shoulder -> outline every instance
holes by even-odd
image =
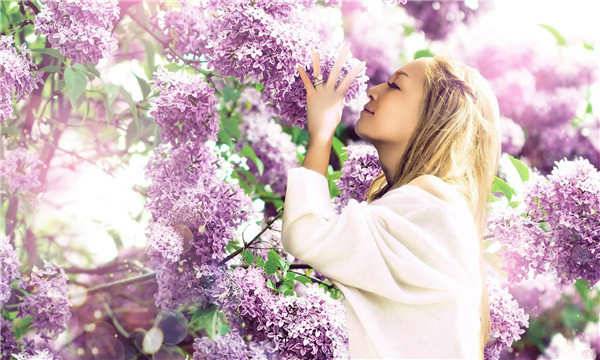
[[[422,175],[412,180],[408,184],[419,187],[424,190],[445,202],[452,203],[457,200],[456,196],[457,196],[456,190],[455,190],[447,183],[438,177],[433,175]]]

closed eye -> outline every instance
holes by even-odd
[[[398,90],[402,90],[394,83],[387,82],[387,85],[390,87],[394,88]]]

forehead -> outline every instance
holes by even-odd
[[[424,76],[426,67],[428,63],[432,59],[426,58],[420,58],[409,62],[395,71],[391,76],[398,78],[398,79],[403,78],[412,82],[419,83],[423,83]]]

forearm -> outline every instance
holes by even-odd
[[[304,159],[303,166],[307,168],[315,171],[327,176],[327,170],[329,162],[332,144],[332,138],[327,140],[320,138],[314,137],[310,137],[308,142],[308,146],[306,154]]]

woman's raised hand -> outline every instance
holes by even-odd
[[[296,66],[304,85],[307,99],[307,125],[309,134],[312,138],[321,139],[327,141],[333,137],[335,130],[341,119],[344,101],[345,96],[352,82],[364,67],[364,63],[358,63],[352,68],[336,88],[335,87],[342,65],[346,62],[349,52],[348,45],[344,44],[339,52],[333,67],[325,83],[315,86],[302,66]],[[313,71],[314,76],[321,74],[319,54],[314,50],[312,51]]]

